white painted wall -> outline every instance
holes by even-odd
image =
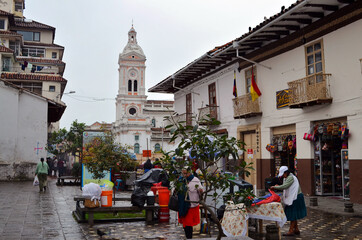
[[[288,82],[306,77],[305,51],[304,45],[262,62],[265,66],[270,66],[272,70],[257,66],[257,83],[262,93],[260,98],[262,117],[254,117],[244,120],[234,120],[233,116],[232,93],[234,76],[233,72],[237,65],[231,66],[195,84],[175,93],[175,111],[181,114],[186,112],[186,94],[192,91],[200,94],[192,94],[193,113],[197,114],[200,107],[208,103],[208,85],[216,81],[217,101],[219,108],[219,116],[222,123],[219,129],[226,128],[231,136],[236,137],[237,126],[249,125],[261,122],[261,158],[270,158],[270,153],[264,148],[270,142],[272,127],[296,124],[297,144],[297,154],[299,159],[311,159],[313,155],[311,143],[302,139],[303,134],[309,130],[310,124],[315,121],[343,117],[347,117],[351,135],[349,139],[349,153],[350,159],[362,159],[362,149],[359,145],[362,141],[362,72],[360,59],[362,58],[362,46],[359,41],[362,37],[362,19],[342,28],[323,36],[325,72],[332,74],[330,81],[330,89],[333,100],[332,104],[309,107],[302,109],[276,108],[276,92],[288,88]],[[237,73],[237,87],[239,96],[245,94],[245,69]]]
[[[47,118],[48,104],[45,99],[26,92],[19,93],[18,90],[7,86],[0,82],[0,111],[2,115],[0,119],[0,180],[7,180],[17,178],[19,174],[23,174],[29,178],[33,178],[36,164],[38,163],[41,157],[46,157],[46,152],[45,148],[47,140]],[[34,148],[42,148],[37,152]]]

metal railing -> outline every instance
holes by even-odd
[[[209,120],[209,116],[214,119],[218,120],[218,107],[220,106],[205,106],[207,107],[199,108],[199,120],[200,124],[204,122],[204,120]]]
[[[297,80],[288,83],[289,91],[289,106],[301,105],[313,102],[315,102],[317,105],[319,101],[324,102],[332,100],[330,93],[330,87],[329,78],[332,74],[324,74],[320,73]]]
[[[253,102],[250,93],[244,95],[237,97],[233,99],[234,117],[235,118],[245,118],[260,114],[261,114],[260,107],[259,98]]]

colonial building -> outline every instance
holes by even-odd
[[[23,14],[25,7],[25,0],[4,0],[0,2],[0,37],[1,41],[0,52],[0,59],[2,66],[0,70],[2,79],[9,81],[18,86],[29,90],[60,103],[63,107],[61,111],[65,111],[65,104],[61,102],[61,98],[64,92],[67,80],[63,78],[65,64],[62,60],[64,51],[64,47],[54,43],[55,33],[55,28],[45,24],[25,18]],[[48,124],[48,131],[59,130],[59,122]]]
[[[252,183],[257,191],[264,188],[265,178],[275,175],[281,165],[286,165],[298,175],[304,194],[313,195],[329,195],[340,196],[362,204],[362,178],[360,172],[362,168],[362,100],[362,85],[361,74],[362,48],[360,41],[362,34],[362,1],[339,1],[299,0],[288,8],[282,7],[281,11],[250,30],[238,38],[208,52],[151,88],[150,92],[174,93],[175,101],[175,111],[192,125],[191,115],[209,113],[221,121],[221,125],[213,130],[238,138],[245,142],[245,152],[240,158],[253,163],[255,170],[246,180]],[[252,94],[257,99],[252,101]]]
[[[1,114],[0,123],[0,180],[9,180],[19,178],[33,178],[36,165],[41,157],[47,158],[46,146],[48,133],[59,128],[59,121],[66,107],[61,100],[67,81],[63,77],[65,64],[62,60],[64,47],[54,44],[55,28],[26,18],[22,15],[25,8],[25,0],[1,0],[0,5],[0,60],[1,64],[0,73],[0,110]]]
[[[169,132],[165,131],[164,117],[173,113],[173,101],[147,100],[145,89],[146,80],[145,76],[146,64],[146,57],[142,49],[138,44],[135,29],[132,27],[128,33],[128,42],[123,51],[119,56],[118,65],[119,63],[119,88],[116,100],[116,120],[113,127],[117,142],[131,146],[138,159],[147,158],[146,155],[142,155],[144,150],[151,150],[152,156],[149,157],[154,157],[153,153],[159,153],[162,149],[166,150],[173,145],[169,143],[170,137]]]

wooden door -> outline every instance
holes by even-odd
[[[192,125],[192,98],[191,93],[190,93],[186,95],[186,124],[188,125]]]
[[[257,183],[257,175],[256,171],[257,167],[257,156],[256,152],[257,148],[256,133],[245,133],[244,132],[243,137],[245,143],[244,160],[248,163],[252,163],[252,167],[256,170],[250,170],[251,174],[247,177],[245,177],[245,180],[254,186],[254,189],[256,189]]]
[[[216,92],[216,87],[215,83],[213,83],[208,86],[209,96],[209,108],[211,117],[217,119],[217,109]]]

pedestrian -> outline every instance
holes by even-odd
[[[201,184],[200,180],[191,173],[191,169],[188,165],[182,169],[182,175],[179,179],[182,183],[182,190],[178,192],[179,212],[178,211],[179,217],[179,223],[183,224],[184,231],[187,239],[192,239],[193,230],[193,226],[199,225],[200,221],[200,214],[199,205],[200,195],[203,191],[203,188]]]
[[[150,159],[146,159],[148,160],[144,163],[144,173],[148,172],[149,170],[153,168],[153,164],[152,164]]]
[[[283,177],[283,185],[278,185],[272,186],[271,189],[283,190],[283,195],[282,199],[285,206],[284,209],[287,219],[290,223],[290,228],[288,232],[282,235],[285,236],[289,236],[300,235],[300,232],[298,226],[297,220],[304,218],[307,214],[304,198],[298,179],[289,171],[287,166],[280,166],[278,177]]]
[[[35,174],[38,178],[39,182],[39,187],[40,191],[38,192],[42,192],[44,189],[44,193],[46,190],[47,182],[47,178],[49,167],[47,163],[45,161],[44,163],[44,158],[41,158],[40,161],[42,161],[38,163],[37,166],[35,173]]]
[[[58,175],[59,177],[63,176],[64,166],[64,162],[61,158],[60,160],[59,158],[57,166],[58,170]]]
[[[51,158],[47,157],[46,163],[47,162],[49,168],[48,169],[48,176],[51,176],[52,174],[52,162]]]
[[[54,175],[52,176],[56,177],[57,175],[58,165],[58,161],[56,157],[54,157],[53,163],[53,167]]]

